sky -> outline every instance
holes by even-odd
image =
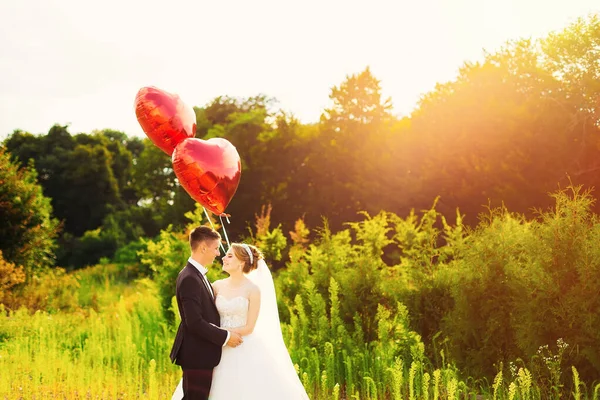
[[[344,0],[220,0],[168,1],[144,0],[0,0],[0,141],[16,129],[45,134],[54,123],[69,124],[71,134],[99,129],[116,129],[135,136],[145,135],[136,119],[133,104],[137,91],[144,86],[154,86],[179,95],[189,106],[204,106],[219,95],[245,97],[263,94],[276,98],[278,107],[291,113],[304,122],[316,122],[323,109],[331,104],[329,96],[332,87],[341,83],[349,75],[361,72],[368,66],[381,83],[384,96],[391,97],[397,116],[409,115],[422,95],[434,89],[436,84],[454,79],[463,62],[480,60],[484,50],[497,51],[507,40],[545,36],[549,31],[561,30],[578,18],[600,11],[600,1],[596,0],[372,0],[366,1]]]

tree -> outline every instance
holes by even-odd
[[[381,210],[382,203],[373,200],[378,194],[373,192],[382,180],[381,171],[385,163],[389,162],[391,147],[385,146],[388,136],[393,132],[390,128],[395,119],[390,113],[391,103],[389,99],[382,100],[380,83],[372,74],[368,67],[363,72],[349,76],[339,87],[334,86],[331,91],[332,106],[324,111],[321,117],[318,136],[313,138],[305,162],[308,172],[303,199],[310,204],[304,203],[304,210],[318,210],[306,217],[310,225],[316,225],[322,216],[327,216],[333,228],[338,228],[342,222],[356,220],[358,212],[362,210],[377,212]]]
[[[347,76],[345,81],[339,86],[334,86],[331,90],[330,98],[333,103],[331,108],[325,109],[321,117],[321,121],[335,132],[349,134],[349,127],[355,125],[364,125],[369,126],[391,119],[390,111],[392,107],[391,98],[382,99],[380,82],[371,72],[369,66],[365,70],[358,74]]]
[[[20,168],[19,164],[10,160],[10,156],[4,147],[0,147],[0,221],[0,251],[6,261],[25,268],[28,273],[37,268],[52,266],[54,262],[55,239],[58,232],[58,221],[52,217],[51,200],[43,195],[41,186],[37,183],[37,174],[31,162],[27,168]]]
[[[596,150],[600,147],[600,137],[597,130],[600,125],[600,65],[598,61],[600,57],[600,16],[592,14],[586,18],[581,18],[562,31],[552,33],[540,43],[543,53],[542,61],[546,70],[560,82],[559,89],[547,94],[567,112],[572,116],[570,136],[577,142],[575,150],[571,157],[572,163],[568,174],[589,186],[597,186],[600,169],[600,161]]]
[[[273,117],[267,108],[275,101],[262,95],[241,99],[226,97],[218,97],[205,107],[195,109],[197,116],[197,133],[199,137],[206,140],[215,137],[225,138],[235,146],[240,156],[242,165],[242,177],[236,193],[225,211],[232,216],[231,234],[236,235],[244,234],[246,225],[252,221],[273,182],[277,177],[267,175],[265,172],[271,164],[271,160],[267,158],[269,142],[273,135],[274,128],[269,122]],[[284,174],[285,170],[279,173]]]
[[[112,158],[110,153],[103,145],[77,145],[64,164],[65,169],[61,178],[67,185],[57,202],[65,212],[66,225],[74,235],[79,236],[85,232],[100,226],[105,216],[115,207],[119,208],[122,206],[117,182],[111,167]]]
[[[163,225],[172,222],[176,212],[167,213],[163,212],[174,208],[167,203],[163,209],[152,210],[147,207],[138,208],[139,200],[148,195],[144,188],[145,184],[155,190],[161,187],[161,182],[152,181],[141,173],[134,174],[134,165],[143,167],[144,142],[137,138],[129,139],[123,132],[108,130],[95,131],[91,134],[70,135],[66,126],[54,125],[46,135],[38,135],[17,131],[7,138],[5,143],[13,159],[23,162],[34,161],[44,193],[51,199],[55,215],[62,221],[64,226],[57,251],[59,265],[75,267],[93,264],[102,256],[110,257],[118,247],[144,234],[151,236],[157,234]],[[159,177],[164,181],[170,177]],[[179,218],[183,219],[184,210]]]
[[[554,190],[559,182],[567,183],[567,176],[593,167],[593,162],[597,155],[596,144],[600,133],[591,118],[582,118],[580,107],[584,104],[579,100],[572,101],[575,95],[564,93],[568,86],[562,78],[570,68],[568,64],[563,64],[561,69],[549,69],[546,60],[549,56],[541,50],[549,47],[527,40],[510,43],[494,54],[488,54],[483,63],[467,64],[462,68],[456,81],[442,85],[424,98],[412,119],[413,129],[421,139],[420,147],[414,152],[422,157],[418,172],[425,188],[432,188],[435,192],[426,197],[440,194],[450,208],[459,206],[466,211],[469,223],[473,224],[483,204],[498,206],[503,203],[519,212],[531,213],[531,207],[545,207],[550,205],[546,193]],[[577,45],[571,43],[573,47],[586,46],[590,38],[580,37]]]
[[[118,186],[121,199],[128,204],[135,204],[139,199],[132,185],[132,172],[134,155],[130,148],[137,152],[135,156],[139,156],[140,148],[139,139],[135,138],[132,141],[136,143],[129,146],[130,139],[128,139],[125,133],[108,129],[95,131],[90,134],[79,134],[75,136],[76,143],[104,146],[109,152],[111,157],[110,166]]]
[[[54,125],[46,135],[34,135],[17,131],[6,139],[5,144],[13,159],[23,163],[33,160],[45,195],[51,198],[55,216],[65,224],[63,232],[78,236],[88,230],[97,228],[110,210],[123,208],[118,177],[125,187],[129,179],[126,175],[129,168],[123,166],[131,163],[131,157],[123,146],[118,148],[122,155],[112,153],[109,148],[110,140],[102,135],[90,135],[80,134],[72,137],[65,126]]]
[[[306,207],[308,203],[306,185],[310,181],[312,174],[306,163],[307,158],[315,138],[319,133],[317,125],[303,125],[292,115],[281,112],[276,115],[275,128],[266,135],[261,136],[261,151],[260,158],[264,161],[260,164],[262,188],[260,194],[260,205],[272,205],[272,220],[280,222],[286,231],[294,228],[295,221],[308,211]]]
[[[182,227],[186,222],[185,213],[194,209],[195,202],[179,184],[172,167],[171,159],[148,139],[143,139],[143,149],[136,160],[132,176],[133,181],[132,186],[137,194],[139,201],[137,206],[149,211],[149,220],[144,222],[144,231],[150,236],[156,235],[160,230],[171,224],[177,227]]]

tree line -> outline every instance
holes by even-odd
[[[331,103],[316,124],[303,124],[292,115],[273,109],[275,100],[263,95],[247,98],[218,97],[204,107],[195,107],[198,138],[224,137],[235,145],[242,159],[242,181],[227,211],[233,217],[226,228],[232,237],[245,235],[263,206],[271,205],[271,220],[290,232],[300,217],[311,230],[324,225],[336,231],[347,222],[359,220],[361,210],[373,215],[383,210],[405,217],[411,210],[429,209],[437,197],[437,211],[451,217],[459,208],[467,225],[474,226],[485,207],[502,205],[528,216],[552,204],[548,193],[569,182],[595,188],[600,177],[598,96],[600,85],[600,20],[594,14],[540,40],[516,40],[485,56],[481,62],[465,62],[454,81],[438,84],[433,91],[423,96],[412,115],[399,118],[391,112],[391,99],[382,98],[380,82],[368,68],[347,78],[331,89]],[[96,263],[102,257],[112,257],[116,250],[141,237],[154,237],[167,226],[181,227],[186,223],[184,213],[195,210],[195,203],[178,184],[168,158],[148,140],[110,129],[72,134],[67,126],[53,125],[45,135],[16,130],[1,143],[8,157],[1,158],[3,171],[8,165],[35,168],[37,181],[51,204],[51,217],[56,219],[56,265],[75,268]],[[3,220],[13,220],[15,210],[2,202]],[[3,226],[1,235],[10,236],[10,227]],[[3,239],[2,251],[8,250]]]

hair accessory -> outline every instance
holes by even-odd
[[[253,257],[252,252],[250,248],[247,244],[242,244],[242,247],[245,249],[249,256],[250,260],[250,264],[253,264]]]

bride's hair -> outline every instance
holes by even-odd
[[[257,264],[258,260],[263,258],[262,252],[256,247],[252,245],[237,243],[232,243],[231,247],[236,257],[244,262],[243,272],[248,273],[257,268]],[[250,256],[245,248],[248,248],[252,254],[252,261],[251,263]]]

